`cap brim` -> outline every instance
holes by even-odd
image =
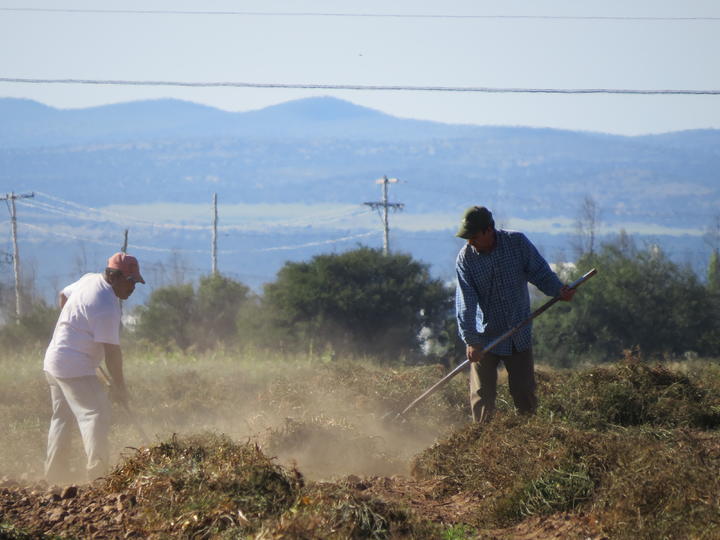
[[[128,279],[132,278],[136,283],[140,283],[145,284],[145,281],[139,273],[136,273],[129,276],[128,275]]]

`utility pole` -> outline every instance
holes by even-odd
[[[213,221],[212,244],[212,276],[216,275],[218,271],[217,268],[217,224],[218,220],[217,201],[217,193],[213,193]]]
[[[383,209],[381,216],[383,224],[384,233],[383,254],[387,256],[389,253],[389,228],[388,209],[401,210],[404,208],[404,204],[400,203],[388,203],[388,184],[393,183],[397,183],[400,181],[396,178],[389,178],[386,176],[375,181],[376,184],[382,184],[382,201],[378,202],[365,202],[364,204],[369,206],[374,209]]]
[[[16,323],[19,323],[22,312],[22,306],[20,288],[20,272],[19,255],[17,239],[17,227],[16,208],[15,203],[16,199],[30,198],[34,197],[34,193],[17,195],[12,192],[0,198],[0,200],[5,200],[8,205],[10,213],[13,244],[13,265],[15,284],[16,308]]]
[[[128,235],[129,229],[125,229],[124,232],[124,239],[123,244],[121,248],[121,252],[123,253],[127,253],[128,241]],[[121,313],[121,321],[120,325],[121,327],[121,331],[124,326],[122,322],[123,308],[123,300],[119,300],[120,307]]]

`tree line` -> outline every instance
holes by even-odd
[[[457,335],[454,317],[454,286],[432,277],[427,265],[401,253],[383,255],[381,250],[362,247],[339,254],[321,254],[306,262],[287,262],[259,296],[243,283],[219,274],[205,276],[196,284],[171,285],[153,290],[147,302],[134,312],[134,324],[126,329],[126,339],[170,349],[206,349],[247,346],[290,353],[309,352],[331,358],[337,355],[366,355],[390,362],[459,361],[465,350]],[[568,368],[581,361],[615,361],[625,349],[639,347],[646,356],[678,356],[688,352],[703,356],[720,356],[720,273],[717,250],[713,251],[706,279],[700,279],[690,267],[675,263],[657,246],[638,247],[628,235],[622,235],[582,255],[566,279],[572,280],[591,267],[599,268],[598,276],[586,284],[571,303],[560,303],[534,321],[535,351],[539,362]],[[0,329],[0,347],[18,348],[30,343],[43,346],[48,342],[58,314],[57,309],[38,300],[18,324],[7,322]]]

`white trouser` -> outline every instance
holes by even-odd
[[[96,376],[89,376],[73,378],[56,378],[45,371],[51,394],[53,414],[48,435],[47,457],[45,467],[45,476],[49,483],[67,483],[76,480],[70,477],[69,467],[70,443],[75,420],[79,427],[87,459],[87,480],[91,481],[106,474],[109,463],[109,446],[108,439],[111,420],[111,409],[108,395]]]

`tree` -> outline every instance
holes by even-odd
[[[200,281],[196,292],[191,284],[173,285],[155,289],[152,293],[146,305],[138,307],[139,319],[135,330],[138,336],[154,343],[165,346],[176,346],[184,350],[193,345],[202,348],[209,348],[221,342],[228,343],[236,338],[238,313],[249,298],[250,290],[247,286],[230,278],[217,274],[203,277]]]
[[[192,342],[192,325],[194,313],[194,292],[191,284],[183,284],[164,287],[155,289],[150,296],[146,305],[138,307],[139,317],[136,331],[138,336],[154,343],[169,347],[174,345],[183,350],[187,349]]]
[[[708,273],[707,278],[709,291],[713,293],[720,293],[720,270],[719,253],[717,249],[712,251],[708,268]]]
[[[195,317],[193,323],[197,341],[201,346],[208,347],[218,342],[227,342],[235,338],[237,333],[237,320],[239,312],[250,296],[250,289],[241,283],[219,274],[212,274],[201,278],[195,298],[196,306]]]
[[[23,349],[27,347],[46,347],[50,341],[59,313],[59,309],[49,305],[41,299],[35,299],[28,309],[16,322],[14,316],[8,318],[0,328],[0,349],[4,350],[13,349]]]
[[[707,276],[708,284],[708,288],[711,292],[720,293],[720,271],[718,258],[720,258],[720,212],[713,217],[713,218],[704,235],[704,239],[710,248],[711,252]]]
[[[596,241],[597,229],[600,223],[600,212],[599,207],[595,199],[591,195],[586,195],[582,201],[578,216],[575,223],[575,229],[576,233],[574,241],[572,243],[573,248],[576,253],[576,258],[579,258],[586,254],[594,254]]]
[[[629,242],[620,246],[616,244],[605,244],[595,256],[587,255],[578,262],[579,269],[598,267],[598,276],[582,288],[571,303],[558,305],[536,320],[537,355],[545,362],[565,366],[572,365],[580,355],[588,355],[602,361],[616,360],[623,350],[637,345],[648,355],[678,354],[691,350],[704,354],[717,353],[710,348],[720,323],[720,315],[705,287],[690,268],[677,265],[655,246],[645,249],[637,249]]]
[[[712,252],[716,252],[720,251],[720,213],[716,213],[713,217],[709,226],[708,226],[704,235],[704,239],[710,248]]]
[[[390,357],[410,351],[418,351],[420,330],[426,326],[434,332],[441,332],[451,306],[452,293],[443,283],[430,277],[428,267],[404,254],[391,254],[386,256],[379,250],[364,247],[341,254],[318,255],[309,262],[288,263],[280,270],[276,281],[265,286],[263,305],[271,314],[270,318],[278,342],[283,341],[287,344],[299,342],[306,346],[322,347],[331,346],[335,351]]]

